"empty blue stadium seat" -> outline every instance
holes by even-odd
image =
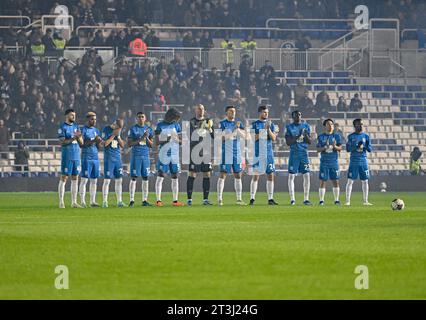
[[[346,71],[334,71],[333,73],[333,77],[338,78],[346,78],[350,76],[350,73]]]
[[[340,91],[359,91],[359,86],[355,85],[341,85],[337,87],[337,90]]]
[[[410,99],[413,98],[413,94],[411,93],[404,92],[404,93],[399,92],[395,93],[396,92],[392,93],[392,98],[406,99]]]
[[[329,79],[329,81],[331,84],[352,84],[351,79],[345,78],[333,78]]]
[[[398,113],[394,113],[394,118],[399,119],[407,119],[407,118],[409,119],[416,118],[416,113],[407,113],[402,112]]]
[[[360,88],[361,91],[383,91],[382,88],[382,86],[378,85],[361,85]]]
[[[407,91],[422,91],[422,87],[417,85],[408,85],[407,87]]]
[[[287,72],[287,77],[290,78],[307,78],[308,76],[308,72],[298,71],[291,71]]]
[[[398,91],[400,92],[405,91],[405,87],[403,86],[389,85],[385,85],[384,87],[384,91]]]
[[[390,98],[390,93],[380,92],[373,92],[372,95],[373,98],[377,99],[381,99]]]
[[[336,91],[336,86],[330,85],[316,85],[318,86],[314,86],[314,90],[317,91],[323,91],[321,90],[330,91]]]
[[[416,93],[415,96],[417,98],[426,98],[426,92],[422,92],[420,93]]]
[[[315,79],[315,78],[313,79],[307,79],[306,83],[309,84],[327,84],[329,80],[321,78]]]
[[[421,105],[423,104],[422,100],[416,99],[402,99],[401,102],[402,105]]]
[[[309,76],[315,78],[329,78],[333,75],[332,74],[331,72],[317,71],[311,71]]]

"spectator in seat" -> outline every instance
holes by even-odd
[[[19,141],[17,149],[15,152],[15,162],[14,160],[15,166],[15,171],[21,171],[21,172],[29,170],[28,165],[28,160],[30,156],[28,147],[27,147],[23,141]]]
[[[283,93],[284,107],[285,108],[287,112],[289,112],[292,98],[292,90],[288,84],[286,79],[283,79],[281,85],[277,85],[276,90],[277,91],[279,91]]]
[[[241,92],[238,89],[234,91],[234,94],[232,98],[229,98],[229,104],[235,106],[236,109],[239,115],[240,114],[244,118],[248,116],[247,104],[246,99],[241,96]]]
[[[303,83],[303,81],[304,80],[300,79],[294,89],[294,99],[295,105],[299,105],[301,100],[305,97],[307,90]]]
[[[286,103],[283,92],[278,90],[276,90],[274,95],[270,100],[272,107],[271,105],[270,112],[270,117],[273,118],[281,118],[282,114],[282,113],[286,113],[290,112]]]
[[[324,90],[317,95],[315,106],[315,113],[320,116],[323,116],[327,118],[330,111],[332,107],[329,96]]]
[[[86,92],[90,92],[95,94],[96,96],[100,96],[102,93],[102,87],[101,83],[97,81],[96,76],[95,74],[92,74],[89,82],[87,82],[85,86]]]
[[[3,159],[7,158],[7,155],[2,153],[8,151],[9,135],[8,129],[5,124],[5,121],[2,119],[0,119],[0,146],[1,158]]]
[[[412,175],[419,175],[422,171],[420,164],[420,159],[422,155],[422,153],[419,148],[420,147],[414,147],[412,152],[410,154],[410,159],[409,168]]]
[[[309,92],[307,91],[304,92],[304,97],[299,100],[298,109],[305,117],[309,117],[314,115],[315,114],[314,109],[314,105],[312,99],[309,98]]]
[[[352,99],[350,103],[349,110],[352,112],[357,112],[362,110],[363,106],[362,102],[359,98],[359,94],[357,92]]]
[[[152,100],[152,104],[153,110],[158,111],[164,111],[164,108],[166,103],[165,98],[162,94],[161,89],[157,87],[154,92],[154,94]]]
[[[341,96],[340,95],[339,100],[336,107],[337,111],[341,112],[345,112],[348,111],[348,107],[345,100],[343,96]]]
[[[204,49],[204,50],[208,50],[214,47],[213,41],[211,36],[208,30],[205,30],[202,35],[200,39],[200,44],[199,42],[200,47]]]
[[[338,134],[340,136],[342,144],[346,144],[346,139],[344,134],[340,127],[340,126],[336,121],[334,124],[334,132],[332,133]]]

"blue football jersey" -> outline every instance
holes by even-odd
[[[311,129],[308,123],[304,122],[297,124],[296,123],[292,123],[286,126],[286,130],[285,137],[295,137],[299,136],[302,132],[302,130],[304,130],[309,134],[311,134]],[[291,154],[298,155],[307,155],[308,144],[304,141],[302,136],[298,141],[290,146],[290,150]]]
[[[121,148],[118,142],[118,138],[116,136],[108,146],[104,147],[104,156],[105,158],[114,159],[121,159]],[[113,130],[111,126],[107,126],[103,129],[102,134],[102,139],[105,141],[109,139],[113,134]]]
[[[267,121],[257,120],[252,123],[252,128],[255,132],[255,134],[260,134],[261,130],[265,130],[265,128],[268,122]],[[266,150],[263,150],[268,158],[273,156],[273,146],[271,137],[266,133]],[[255,143],[255,155],[259,157],[259,153],[260,139],[262,138],[260,135],[259,140],[258,139]],[[272,133],[273,131],[276,135],[279,131],[279,127],[273,123],[270,123],[270,126]]]
[[[96,145],[97,144],[93,144],[89,146],[83,146],[82,149],[82,158],[88,160],[98,160],[98,149]],[[94,141],[96,137],[96,136],[100,136],[100,132],[97,128],[93,127],[84,126],[82,129],[82,134],[83,142],[90,141]]]
[[[65,145],[61,145],[62,160],[80,160],[81,158],[80,147],[77,141],[75,139],[73,142]],[[64,121],[60,126],[58,130],[58,138],[61,140],[71,139],[75,136],[75,132],[79,130],[79,126],[75,123],[68,124]]]
[[[179,155],[179,143],[172,140],[170,140],[170,143],[166,143],[168,138],[172,136],[173,135],[180,134],[182,130],[181,131],[181,127],[179,123],[168,123],[163,121],[158,123],[156,128],[155,130],[155,134],[159,136],[160,142],[161,143],[159,149],[163,148],[166,144],[167,145],[169,149],[167,152],[168,157],[169,156],[174,155],[174,156]]]
[[[241,144],[240,139],[242,138],[237,135],[236,134],[232,140],[232,143],[226,141],[223,141],[222,146],[222,154],[228,153],[228,152],[235,156],[241,153]],[[220,120],[219,127],[223,132],[224,130],[224,134],[230,134],[230,133],[235,131],[237,127],[236,125],[239,121],[240,125],[240,129],[245,129],[244,124],[241,120],[237,119],[233,121],[229,121],[228,119],[225,119],[221,121]]]
[[[332,134],[323,133],[318,136],[317,148],[322,148],[328,146],[333,146],[334,142],[338,147],[342,144],[340,135],[332,133]],[[321,164],[328,166],[334,166],[338,165],[338,159],[339,155],[338,151],[334,150],[330,148],[330,149],[321,152],[321,156],[320,160]]]
[[[142,126],[136,124],[129,129],[128,133],[128,137],[134,140],[138,140],[146,133],[144,132],[148,132],[148,135],[149,139],[152,139],[154,135],[152,128],[146,125]],[[150,149],[146,141],[146,139],[139,141],[139,144],[133,146],[132,149],[131,153],[132,157],[149,157]]]
[[[372,152],[372,145],[370,144],[370,140],[369,135],[363,132],[359,133],[354,132],[348,136],[347,141],[346,148],[347,152],[350,152],[350,164],[363,164],[367,163],[367,152]]]

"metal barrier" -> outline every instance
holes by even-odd
[[[31,23],[31,18],[28,16],[14,15],[16,16],[10,15],[12,16],[6,15],[0,15],[0,22],[2,19],[7,20],[21,20],[21,25],[8,25],[6,26],[0,25],[0,29],[7,29],[12,28],[17,29],[24,28],[30,25]],[[27,21],[28,23],[25,25],[23,24],[23,20]]]

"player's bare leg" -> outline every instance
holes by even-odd
[[[58,186],[59,204],[59,208],[65,208],[64,200],[65,188],[68,177],[64,175],[63,174],[60,178]]]

